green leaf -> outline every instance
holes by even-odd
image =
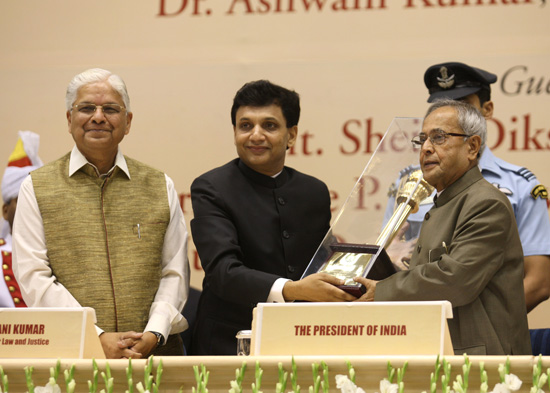
[[[32,380],[32,375],[34,368],[33,366],[28,366],[24,367],[25,374],[27,387],[28,389],[28,393],[34,393],[34,384]]]

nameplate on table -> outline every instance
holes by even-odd
[[[255,308],[252,328],[251,355],[454,355],[447,324],[447,318],[452,318],[452,307],[448,301],[431,301],[429,302],[380,302],[358,303],[293,303],[289,304],[261,303]]]
[[[94,325],[96,321],[95,312],[93,308],[0,308],[0,358],[90,358],[103,359],[105,356]]]

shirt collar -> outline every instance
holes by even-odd
[[[453,183],[440,193],[439,197],[434,201],[435,207],[439,207],[445,204],[474,183],[478,181],[483,178],[479,169],[475,165]]]
[[[84,155],[80,152],[76,145],[72,148],[69,164],[69,178],[80,169],[87,164],[89,164],[97,170],[97,168],[86,159]],[[130,173],[125,159],[119,148],[116,157],[114,166],[110,169],[109,174],[118,166],[127,176],[130,180]]]
[[[276,174],[272,176],[271,177],[275,179],[276,178],[281,174],[284,168]]]
[[[243,174],[248,178],[261,186],[273,189],[283,186],[287,181],[289,177],[289,174],[285,167],[276,177],[268,176],[260,173],[250,168],[239,159],[237,159],[238,167]]]
[[[486,146],[483,151],[479,160],[478,167],[483,171],[489,171],[495,174],[501,175],[500,174],[499,168],[496,162],[496,158],[489,148]]]

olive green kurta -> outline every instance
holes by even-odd
[[[455,354],[486,355],[519,355],[531,353],[523,286],[523,253],[512,208],[506,196],[481,177],[478,167],[474,167],[441,193],[431,210],[426,214],[416,248],[412,256],[410,270],[399,272],[377,284],[375,295],[375,301],[406,301],[449,300],[453,307],[453,319],[448,321]]]

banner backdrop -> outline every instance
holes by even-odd
[[[236,156],[229,113],[234,93],[247,81],[265,79],[297,91],[301,95],[302,113],[297,144],[288,154],[287,165],[324,180],[331,191],[334,215],[342,205],[393,117],[422,117],[429,104],[422,74],[431,65],[447,61],[461,61],[498,74],[498,82],[493,85],[494,119],[489,122],[489,146],[498,157],[533,170],[542,184],[550,185],[548,162],[550,146],[550,5],[544,0],[156,0],[140,1],[130,0],[82,2],[63,0],[36,1],[20,0],[0,2],[0,81],[1,155],[6,161],[17,138],[17,130],[33,130],[41,135],[40,155],[44,162],[52,161],[73,148],[72,137],[68,134],[64,102],[65,88],[73,75],[91,67],[102,67],[121,75],[127,84],[134,114],[131,132],[120,145],[124,153],[164,171],[174,179],[188,225],[193,216],[189,196],[190,183],[203,172],[223,164]],[[373,177],[356,209],[384,210],[387,190],[381,188]],[[193,287],[201,288],[202,270],[190,238],[190,258]],[[383,154],[399,154],[399,147],[387,145]],[[548,317],[534,323],[550,326]],[[541,314],[545,304],[529,315]]]

